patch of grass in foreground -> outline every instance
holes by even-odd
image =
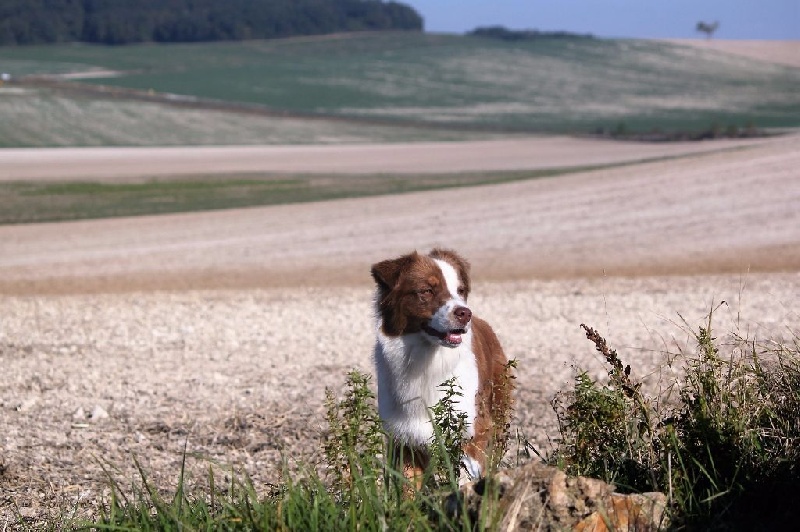
[[[200,211],[297,203],[401,193],[500,183],[555,176],[624,165],[624,164],[561,168],[533,171],[414,175],[295,175],[285,176],[259,175],[237,175],[222,179],[217,176],[199,176],[156,179],[139,182],[60,182],[56,183],[28,182],[0,183],[0,224],[47,222]]]
[[[445,383],[451,392],[430,411],[439,429],[432,445],[432,464],[422,482],[422,489],[415,489],[394,464],[377,413],[375,397],[369,386],[369,377],[353,370],[348,376],[346,393],[340,400],[330,391],[326,392],[328,431],[323,443],[325,463],[315,468],[307,466],[299,475],[285,474],[285,481],[275,486],[264,496],[259,496],[250,480],[231,480],[229,484],[218,486],[211,468],[205,493],[188,493],[183,464],[176,490],[171,497],[163,497],[157,488],[149,484],[146,472],[136,463],[140,476],[140,483],[127,491],[111,478],[111,501],[104,505],[100,520],[89,524],[68,523],[78,528],[98,530],[190,530],[329,531],[352,530],[376,531],[393,530],[470,530],[491,528],[494,516],[488,512],[471,517],[460,501],[446,498],[458,485],[459,463],[450,459],[451,453],[441,442],[452,441],[460,449],[464,440],[463,425],[451,426],[441,422],[438,417],[453,415],[457,384]]]

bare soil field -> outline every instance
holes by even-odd
[[[507,184],[338,201],[198,213],[0,227],[0,293],[30,294],[155,289],[186,289],[350,285],[365,285],[370,263],[407,250],[441,245],[456,248],[472,260],[478,273],[486,280],[708,273],[758,271],[794,271],[800,263],[800,153],[797,135],[754,141],[742,149]],[[583,162],[581,150],[572,153],[573,163]],[[395,158],[404,159],[408,153],[400,151]],[[301,156],[296,164],[301,167],[307,160]],[[393,166],[387,153],[385,163]]]
[[[325,386],[339,390],[350,367],[370,371],[373,331],[369,264],[411,250],[445,245],[461,252],[473,262],[473,310],[494,325],[509,355],[519,360],[516,425],[543,449],[557,433],[548,400],[570,382],[576,364],[599,378],[605,374],[601,362],[578,326],[583,322],[598,329],[649,386],[668,386],[679,375],[680,353],[691,349],[690,334],[715,304],[726,301],[715,314],[716,335],[723,341],[727,333],[789,342],[800,321],[800,152],[797,136],[761,140],[732,150],[510,184],[310,204],[164,216],[0,227],[0,528],[16,523],[19,515],[30,519],[69,512],[91,513],[108,489],[106,469],[125,487],[136,477],[134,455],[159,487],[176,483],[184,449],[189,453],[188,469],[201,483],[210,466],[247,471],[260,489],[278,480],[283,459],[318,461]],[[576,148],[571,163],[582,164],[583,152]]]
[[[544,136],[499,140],[455,142],[427,142],[388,144],[261,146],[89,148],[25,148],[0,150],[0,181],[37,180],[79,180],[100,181],[186,175],[220,175],[241,173],[340,174],[454,173],[458,172],[528,170],[584,165],[601,165],[714,151],[758,144],[765,139],[729,140],[705,142],[645,143]]]
[[[673,39],[668,42],[692,46],[703,49],[713,50],[738,55],[752,59],[800,68],[800,41],[774,41],[752,40],[729,40],[707,39]]]

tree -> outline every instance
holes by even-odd
[[[706,23],[701,21],[696,24],[696,31],[706,34],[706,39],[711,39],[714,33],[720,25],[718,21],[711,23]]]

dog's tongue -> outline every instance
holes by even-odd
[[[451,344],[460,344],[462,341],[462,336],[460,333],[450,332],[446,334],[446,341]]]

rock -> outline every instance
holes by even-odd
[[[503,531],[522,530],[573,530],[581,532],[600,532],[614,530],[656,531],[667,527],[665,512],[667,499],[663,493],[627,494],[616,493],[612,485],[596,479],[581,477],[570,477],[558,469],[537,462],[533,462],[516,469],[500,471],[489,480],[483,479],[462,486],[456,494],[450,496],[445,506],[452,509],[459,507],[458,501],[463,500],[473,522],[479,522],[480,513],[499,511],[502,517],[498,529]]]
[[[25,412],[31,409],[37,404],[38,400],[36,397],[32,397],[23,401],[17,405],[16,410],[19,412]]]
[[[19,507],[18,509],[19,515],[23,518],[28,519],[32,519],[36,517],[38,513],[36,508],[28,507]]]
[[[109,416],[108,412],[103,408],[97,404],[92,411],[90,418],[93,421],[97,421],[108,418]]]
[[[73,420],[78,421],[85,421],[87,416],[83,408],[79,407],[73,414],[72,416]]]

